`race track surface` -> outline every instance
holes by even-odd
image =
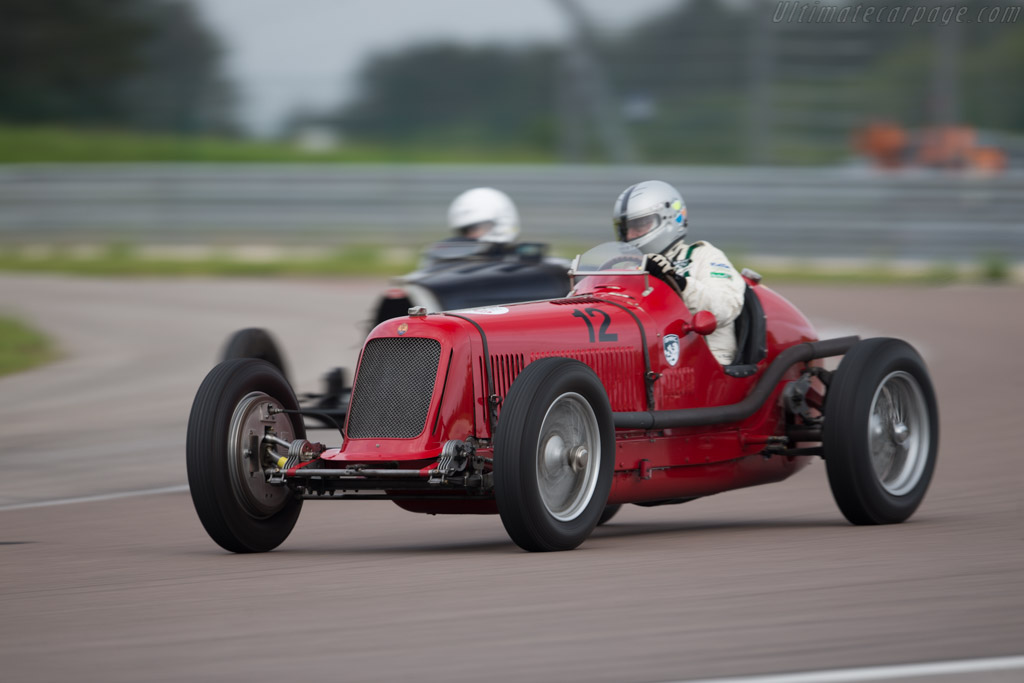
[[[509,541],[497,517],[428,517],[405,512],[387,502],[308,502],[294,533],[278,551],[256,556],[233,556],[214,546],[200,526],[184,485],[184,437],[191,398],[231,330],[248,325],[268,326],[284,344],[298,390],[312,390],[326,369],[355,361],[368,308],[384,281],[112,280],[0,275],[0,311],[22,316],[56,337],[66,357],[53,365],[0,380],[0,679],[7,681],[270,681],[316,679],[355,681],[659,681],[1017,655],[1024,654],[1024,520],[1022,510],[1020,339],[1024,338],[1020,288],[777,287],[816,323],[822,333],[903,336],[924,354],[938,391],[942,434],[938,469],[926,501],[909,523],[860,529],[846,524],[832,500],[821,462],[786,482],[662,508],[627,507],[575,552],[548,554],[523,553]],[[1021,681],[1023,669],[969,679]],[[169,488],[171,492],[115,498],[106,495]],[[93,501],[33,506],[94,495]],[[928,676],[912,680],[963,680]]]

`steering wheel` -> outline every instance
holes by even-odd
[[[623,255],[621,256],[616,256],[610,259],[601,265],[597,270],[611,270],[613,265],[624,264],[634,265],[637,270],[642,261],[643,260],[639,260],[634,256]]]

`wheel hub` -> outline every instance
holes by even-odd
[[[568,467],[575,473],[585,470],[589,463],[590,455],[589,451],[585,445],[580,445],[570,449],[561,436],[555,435],[547,440],[544,450],[545,465],[550,470],[555,470],[562,467]]]
[[[542,421],[537,459],[537,481],[542,500],[549,513],[556,519],[563,522],[575,519],[587,508],[597,482],[600,447],[600,432],[593,410],[581,395],[568,391],[554,400]]]
[[[570,466],[574,472],[579,472],[585,470],[589,462],[589,452],[586,447],[581,445],[573,449],[569,460]]]
[[[875,392],[870,410],[869,437],[871,463],[880,484],[888,493],[895,496],[904,495],[918,483],[926,465],[929,445],[927,408],[922,390],[914,377],[905,371],[895,371],[883,378]]]
[[[902,445],[909,438],[910,434],[908,426],[898,421],[893,427],[892,432],[893,439],[897,444]]]
[[[268,484],[264,472],[262,460],[262,444],[264,435],[269,431],[286,440],[291,440],[292,427],[287,415],[269,409],[281,410],[279,402],[263,392],[253,392],[244,397],[235,409],[230,426],[227,447],[227,457],[233,492],[238,503],[253,517],[264,518],[273,515],[284,506],[290,493],[287,488]]]
[[[547,442],[544,449],[544,456],[545,466],[550,470],[555,470],[567,464],[568,458],[568,450],[562,438],[557,435],[553,435]]]
[[[579,445],[572,450],[572,455],[569,459],[569,467],[571,467],[573,472],[581,472],[587,468],[587,466],[590,462],[590,453],[587,449],[587,446]]]

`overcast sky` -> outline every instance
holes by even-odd
[[[511,44],[564,40],[570,30],[567,20],[552,0],[375,0],[194,0],[208,23],[218,32],[228,51],[226,67],[241,89],[240,115],[244,124],[256,133],[273,133],[285,115],[299,106],[322,108],[336,104],[353,94],[355,78],[362,63],[371,54],[442,39],[479,44]],[[623,29],[677,3],[681,0],[580,0],[603,30]]]

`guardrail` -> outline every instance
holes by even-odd
[[[509,192],[521,210],[524,240],[588,244],[612,238],[611,207],[619,192],[631,183],[650,178],[664,179],[680,188],[688,204],[692,236],[752,254],[964,260],[995,252],[1024,261],[1024,173],[1015,172],[988,178],[929,172],[883,174],[865,169],[683,167],[675,166],[580,166],[91,164],[0,166],[0,240],[11,242],[86,241],[124,239],[142,243],[279,243],[340,244],[358,242],[423,244],[444,236],[447,203],[464,188],[489,184]]]

